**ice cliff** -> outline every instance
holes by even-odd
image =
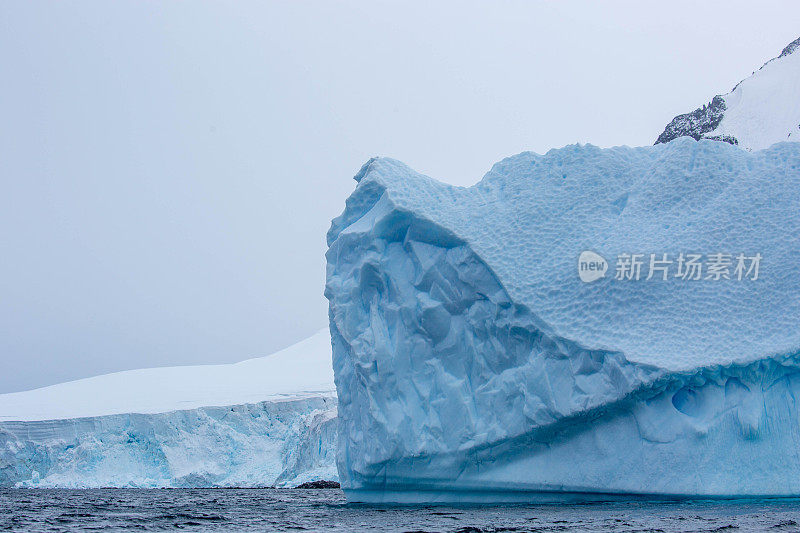
[[[0,486],[59,487],[79,487],[293,486],[309,481],[338,479],[334,461],[336,437],[336,402],[331,365],[330,339],[325,330],[310,338],[272,355],[235,364],[156,368],[120,372],[19,393],[0,395]]]
[[[756,150],[766,148],[776,142],[800,140],[800,102],[797,97],[800,87],[800,53],[795,53],[800,46],[800,37],[784,48],[780,55],[766,63],[749,77],[738,83],[729,94],[715,96],[710,103],[692,112],[676,116],[660,135],[655,143],[668,142],[681,136],[689,136],[696,139],[705,138],[720,140],[737,145],[747,150]]]
[[[444,185],[392,159],[371,159],[357,175],[358,186],[329,230],[326,285],[340,421],[337,460],[341,483],[350,501],[538,501],[623,495],[692,496],[800,495],[800,153],[800,144],[786,142],[752,154],[722,142],[684,138],[651,147],[601,149],[591,146],[571,146],[542,155],[524,153],[499,162],[477,185],[467,188]],[[589,284],[580,279],[578,259],[585,250],[608,262],[605,274]],[[679,275],[683,260],[697,254],[706,268],[698,279]],[[647,280],[649,256],[673,261],[671,269]],[[736,271],[737,256],[762,258],[759,273]],[[629,277],[622,266],[632,254],[644,259],[641,278]],[[718,254],[732,262],[726,273],[713,266]]]

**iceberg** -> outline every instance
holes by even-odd
[[[337,464],[344,493],[351,502],[530,502],[642,497],[800,496],[800,144],[782,143],[752,153],[723,142],[683,138],[651,147],[606,149],[576,145],[542,154],[523,153],[498,162],[479,183],[467,188],[442,184],[390,158],[372,158],[356,175],[357,186],[329,230],[326,285],[339,413]],[[689,262],[701,267],[687,275]],[[600,274],[579,275],[587,267]]]
[[[337,415],[329,336],[326,330],[275,354],[228,365],[208,365],[141,369],[99,376],[24,392],[0,395],[0,487],[47,487],[70,488],[117,487],[208,487],[293,486],[312,481],[336,480],[335,454]]]

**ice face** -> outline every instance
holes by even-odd
[[[336,399],[332,396],[221,407],[211,407],[152,414],[124,414],[60,420],[0,422],[0,487],[47,487],[70,488],[122,487],[208,487],[293,486],[309,481],[338,479],[334,461],[336,438]]]
[[[108,374],[29,391],[0,395],[0,486],[69,487],[293,486],[309,481],[338,479],[335,466],[336,412],[329,334],[324,330],[307,339],[271,355],[234,364],[151,368]]]
[[[542,156],[526,153],[501,161],[473,188],[452,187],[422,176],[395,160],[374,159],[356,177],[359,184],[329,232],[327,287],[340,421],[337,461],[343,488],[353,501],[393,501],[559,499],[571,494],[604,493],[680,495],[799,494],[798,415],[800,323],[800,144],[786,143],[751,154],[725,143],[684,139],[653,147],[600,149],[592,146],[571,146]],[[674,262],[680,254],[762,254],[759,279],[683,280],[670,270],[666,279],[615,280],[616,263],[623,254],[667,254]],[[587,251],[608,262],[606,273],[588,282],[578,275],[578,258]]]

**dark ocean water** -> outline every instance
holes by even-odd
[[[800,531],[800,502],[796,500],[758,500],[723,502],[677,502],[485,507],[375,507],[346,505],[340,490],[234,489],[182,489],[160,490],[126,489],[74,490],[0,490],[0,531],[52,532],[95,531],[148,531],[177,530],[205,532],[270,531],[373,531],[458,532],[467,533],[508,531],[523,532],[605,531],[624,532],[660,531],[668,532],[687,531]]]

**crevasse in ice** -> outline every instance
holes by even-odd
[[[722,142],[681,139],[654,147],[601,149],[593,146],[570,146],[541,155],[525,153],[500,161],[478,184],[468,188],[449,186],[419,174],[394,159],[369,160],[356,177],[358,185],[328,233],[327,293],[340,418],[337,459],[341,483],[350,501],[503,501],[590,498],[594,495],[800,495],[800,235],[800,144],[786,142],[752,154]],[[592,251],[609,262],[606,275],[588,284],[578,276],[578,258],[583,251]],[[615,279],[626,254],[642,254],[641,279]],[[704,269],[699,280],[681,278],[678,256],[699,255]],[[761,256],[757,280],[754,272],[735,272],[738,256]],[[647,280],[650,255],[674,262]],[[724,276],[713,274],[711,264],[719,254],[731,263]]]

